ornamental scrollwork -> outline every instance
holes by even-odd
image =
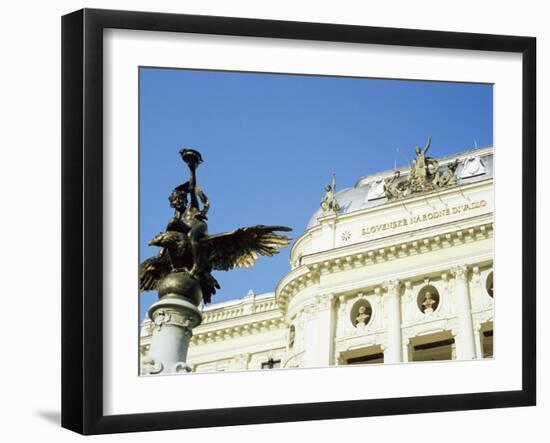
[[[451,272],[457,280],[465,280],[467,276],[468,270],[468,266],[466,265],[460,265],[462,266],[457,266],[452,269]]]
[[[192,372],[192,370],[191,366],[184,362],[178,362],[174,364],[172,372],[175,373],[187,373]]]
[[[153,322],[156,330],[159,331],[165,326],[169,325],[183,328],[186,336],[191,337],[192,335],[192,329],[197,322],[193,317],[181,315],[181,313],[175,310],[159,309],[153,314],[154,318]]]
[[[150,357],[144,357],[141,361],[141,375],[153,375],[161,373],[163,370],[163,365],[161,361],[157,359]]]
[[[391,280],[384,282],[383,285],[384,288],[390,296],[394,295],[398,295],[401,284],[402,283],[398,280]]]
[[[154,322],[156,330],[160,331],[163,325],[168,323],[171,319],[171,315],[167,312],[164,310],[159,310],[155,313],[153,322]]]

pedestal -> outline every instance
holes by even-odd
[[[191,368],[186,362],[189,344],[192,334],[192,330],[202,322],[202,315],[198,308],[185,297],[175,294],[170,294],[162,297],[150,307],[148,313],[154,325],[150,348],[147,356],[141,360],[141,375],[168,374],[186,372],[190,372]]]

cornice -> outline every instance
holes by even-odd
[[[276,311],[278,316],[271,316],[270,318],[258,319],[248,322],[230,325],[224,325],[220,324],[210,328],[201,330],[200,328],[195,329],[193,337],[191,339],[191,345],[197,345],[222,341],[245,336],[286,328],[286,322],[280,311]]]
[[[386,202],[379,205],[368,207],[343,214],[331,214],[319,218],[319,224],[306,229],[294,242],[290,251],[290,256],[293,257],[296,249],[299,248],[302,242],[312,236],[315,232],[323,229],[323,225],[327,223],[344,223],[355,218],[359,218],[365,216],[373,216],[374,214],[402,206],[403,204],[412,205],[417,202],[423,202],[427,199],[433,198],[440,200],[446,196],[451,194],[468,192],[481,187],[492,186],[493,182],[493,177],[471,183],[461,184],[442,190],[418,194],[414,194],[408,197]]]
[[[321,262],[336,256],[348,256],[371,250],[379,250],[390,249],[398,244],[422,242],[429,237],[446,236],[449,232],[454,232],[458,230],[467,231],[472,228],[485,225],[492,224],[494,217],[492,212],[484,214],[478,215],[456,221],[451,221],[438,225],[420,228],[416,230],[393,234],[372,240],[367,240],[347,245],[302,256],[301,261],[302,265],[308,266],[311,264]]]
[[[456,227],[451,230],[435,233],[431,230],[425,230],[426,233],[431,232],[433,234],[411,240],[403,236],[395,236],[393,245],[384,238],[385,246],[379,246],[375,243],[367,242],[360,243],[329,251],[309,255],[302,265],[294,269],[281,279],[275,290],[277,304],[282,311],[286,312],[290,300],[299,292],[305,288],[319,282],[321,276],[364,267],[402,258],[483,240],[492,237],[494,225],[490,216],[486,218],[484,223],[480,223],[480,218],[476,217],[477,224],[469,226]]]

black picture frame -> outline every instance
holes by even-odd
[[[207,16],[83,9],[64,16],[62,20],[62,414],[62,426],[83,434],[95,434],[326,419],[525,406],[536,405],[536,75],[536,38],[417,30]],[[518,53],[522,54],[522,162],[525,173],[522,178],[523,205],[522,210],[523,230],[522,271],[523,283],[521,303],[522,321],[522,390],[513,391],[295,404],[106,416],[103,412],[102,263],[103,205],[103,111],[103,31],[109,28],[308,40],[438,48],[447,48]]]

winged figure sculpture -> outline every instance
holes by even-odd
[[[202,160],[197,150],[185,149],[180,153],[192,172],[190,180],[174,189],[169,199],[171,205],[175,210],[174,216],[169,222],[165,232],[161,232],[149,241],[149,245],[157,246],[161,248],[158,254],[143,261],[139,268],[139,281],[140,291],[157,290],[162,281],[171,273],[184,273],[198,282],[202,291],[202,298],[205,303],[209,303],[212,297],[220,287],[218,282],[211,274],[212,269],[227,271],[237,267],[250,267],[260,255],[271,256],[278,253],[278,249],[289,244],[291,238],[275,231],[288,232],[292,229],[284,226],[271,226],[261,225],[239,228],[229,232],[212,235],[208,235],[206,222],[209,205],[207,197],[196,184],[195,169]],[[199,209],[199,198],[203,204],[203,209]],[[186,202],[190,196],[190,203]]]
[[[276,233],[275,231],[290,231],[290,228],[282,226],[269,226],[260,225],[251,227],[239,228],[229,232],[204,237],[199,244],[202,266],[196,267],[190,245],[189,237],[185,234],[177,231],[169,231],[158,234],[148,244],[163,247],[157,255],[146,260],[141,264],[139,274],[141,291],[154,290],[158,289],[159,282],[171,272],[196,269],[191,275],[198,280],[201,286],[204,302],[209,303],[212,297],[220,287],[217,281],[211,274],[211,270],[220,270],[227,271],[237,267],[251,267],[259,256],[272,256],[278,253],[278,249],[288,244],[291,240],[288,236]]]

